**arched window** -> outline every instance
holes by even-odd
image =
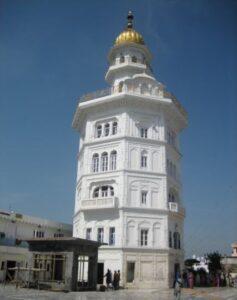
[[[118,89],[119,93],[123,91],[123,87],[124,83],[121,81],[119,84],[119,91]]]
[[[110,196],[114,196],[114,189],[111,185],[110,188]]]
[[[108,123],[106,123],[104,127],[104,135],[107,136],[109,135],[110,129],[110,124]]]
[[[99,187],[97,187],[96,189],[95,187],[93,194],[93,198],[98,198],[99,196]]]
[[[93,198],[98,198],[99,196],[104,198],[105,197],[109,197],[114,196],[114,188],[111,186],[106,186],[108,185],[100,187],[95,188],[93,194]]]
[[[120,55],[120,60],[119,61],[120,63],[124,63],[125,61],[125,57],[122,55]]]
[[[132,62],[136,63],[137,61],[137,57],[136,56],[132,56]]]
[[[140,137],[145,138],[149,137],[148,136],[148,129],[143,127],[141,128],[140,129]]]
[[[116,170],[117,157],[117,153],[115,150],[111,152],[110,157],[110,169],[112,170]]]
[[[117,126],[118,126],[117,122],[113,122],[112,127],[112,133],[113,135],[117,134]]]
[[[96,130],[96,136],[97,138],[101,137],[102,131],[102,126],[101,125],[97,125]]]
[[[102,186],[101,191],[101,196],[104,197],[108,197],[108,186]]]
[[[173,232],[169,231],[169,247],[172,248],[172,233]]]
[[[141,167],[143,168],[147,168],[147,152],[146,151],[142,151],[141,154]]]
[[[174,245],[174,249],[177,249],[178,247],[178,235],[177,237],[178,233],[176,232],[174,232],[173,237]]]
[[[101,156],[101,171],[107,171],[108,169],[108,156],[107,152],[104,152]]]
[[[93,155],[92,160],[92,172],[98,172],[99,170],[99,156],[97,153]]]
[[[169,197],[168,198],[169,202],[176,202],[177,199],[176,198],[174,191],[170,191],[169,193]]]
[[[141,86],[141,94],[144,94],[148,92],[148,89],[147,84],[143,83]]]
[[[181,249],[181,240],[180,235],[181,234],[177,233],[177,248],[180,249]]]

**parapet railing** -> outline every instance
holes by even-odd
[[[161,90],[153,89],[147,89],[143,92],[141,88],[132,86],[128,86],[124,85],[121,89],[119,86],[114,87],[110,87],[106,89],[100,90],[90,93],[83,95],[79,100],[79,102],[82,102],[91,100],[104,97],[107,96],[124,92],[126,92],[130,94],[138,95],[142,95],[147,96],[145,95],[156,97],[162,96],[166,98],[170,98],[181,113],[186,117],[187,117],[187,113],[186,111],[181,104],[173,94],[169,92]]]
[[[81,209],[97,209],[112,208],[116,207],[116,198],[114,197],[101,197],[103,198],[98,198],[82,200],[80,205]]]

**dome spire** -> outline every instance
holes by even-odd
[[[133,21],[134,17],[131,10],[130,12],[129,10],[127,17],[128,22],[127,23],[127,29],[132,29],[133,27]]]

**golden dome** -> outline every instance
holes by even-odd
[[[116,39],[115,41],[115,45],[119,45],[123,43],[130,42],[131,42],[144,45],[144,41],[142,35],[137,32],[133,29],[128,28],[122,32]]]
[[[144,45],[144,41],[142,35],[137,32],[133,29],[133,15],[131,11],[128,12],[127,20],[128,20],[126,29],[117,37],[115,41],[115,45],[119,45],[128,42],[130,42]]]

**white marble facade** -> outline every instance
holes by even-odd
[[[99,249],[99,264],[103,263],[104,272],[108,269],[121,271],[121,285],[128,287],[166,287],[171,285],[175,270],[183,265],[183,222],[185,214],[182,198],[180,175],[180,162],[181,158],[179,142],[179,134],[187,125],[187,114],[175,97],[166,91],[163,85],[155,79],[150,66],[151,55],[145,44],[131,39],[115,44],[109,53],[109,68],[105,78],[110,85],[109,89],[84,96],[79,103],[73,121],[73,126],[80,134],[74,220],[73,225],[73,236],[101,241],[108,244]],[[121,35],[129,31],[135,31],[131,28],[127,28]]]

